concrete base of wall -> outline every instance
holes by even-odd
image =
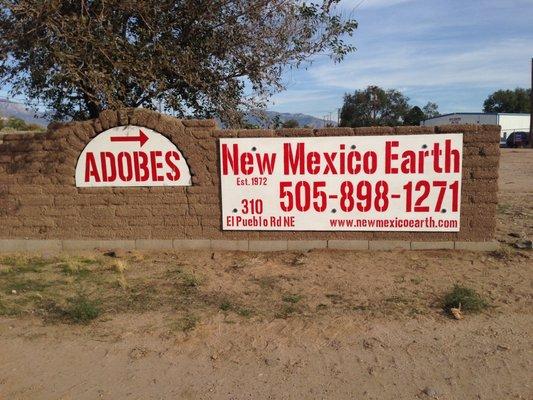
[[[229,251],[255,251],[259,252],[274,251],[298,251],[317,249],[385,251],[394,250],[433,250],[440,249],[478,251],[494,251],[500,249],[500,245],[497,241],[475,242],[452,242],[389,241],[379,240],[374,241],[356,240],[262,240],[233,240],[181,239],[167,240],[149,239],[127,240],[46,240],[24,239],[0,239],[0,253],[19,252],[49,252],[72,251],[102,249],[116,249],[150,251],[162,251],[167,250],[183,251],[206,250]]]

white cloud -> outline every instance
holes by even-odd
[[[345,8],[349,9],[353,9],[378,8],[387,7],[403,3],[410,2],[414,0],[344,0],[346,1],[341,1],[340,5]]]
[[[533,49],[533,42],[521,39],[515,39],[479,45],[467,48],[458,45],[426,46],[407,45],[380,51],[367,50],[355,55],[341,64],[333,65],[324,64],[311,70],[311,75],[322,85],[352,90],[370,85],[399,88],[433,86],[465,85],[472,86],[499,86],[528,85],[528,65]]]

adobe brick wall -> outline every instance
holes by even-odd
[[[144,109],[126,109],[117,111],[104,111],[97,119],[57,126],[44,133],[10,134],[0,137],[0,239],[28,238],[33,239],[252,239],[345,239],[435,241],[484,241],[493,239],[496,224],[495,217],[499,155],[500,126],[457,125],[434,127],[405,127],[256,130],[218,130],[214,120],[181,120]],[[234,232],[221,230],[220,194],[218,168],[218,137],[258,137],[423,134],[430,133],[464,133],[463,173],[460,233],[366,232]],[[154,130],[169,138],[181,151],[191,169],[193,183],[192,187],[118,188],[76,188],[74,175],[77,158],[87,143],[99,133],[112,127],[129,124],[143,126]]]

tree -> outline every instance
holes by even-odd
[[[345,94],[344,101],[340,116],[340,126],[347,126],[356,127],[367,126],[398,125],[402,123],[405,116],[410,108],[408,104],[408,98],[398,91],[393,89],[385,90],[376,86],[370,86],[363,90],[357,90],[352,94]]]
[[[434,118],[440,115],[437,104],[433,102],[428,102],[422,109],[422,110],[424,114],[424,119]]]
[[[282,127],[282,124],[281,119],[279,115],[275,115],[270,122],[270,128],[273,129],[278,129]]]
[[[488,96],[483,105],[483,111],[489,113],[530,113],[530,89],[517,88],[513,90],[499,90]]]
[[[296,0],[139,0],[135,1],[113,0],[0,0],[0,83],[10,83],[13,94],[25,95],[35,107],[45,105],[50,111],[47,116],[57,119],[83,119],[96,116],[103,108],[142,107],[155,109],[160,103],[164,110],[179,116],[191,114],[197,117],[219,116],[224,122],[234,122],[242,115],[241,110],[263,105],[270,94],[283,89],[281,77],[284,69],[297,67],[316,55],[328,53],[334,61],[339,61],[355,48],[343,39],[355,31],[357,23],[336,13],[337,0],[318,0],[307,2]]]
[[[295,128],[299,127],[299,123],[297,120],[293,119],[290,119],[282,123],[282,127],[285,128]]]
[[[3,121],[0,115],[0,129],[5,128],[9,130],[16,131],[39,131],[45,129],[41,125],[33,123],[26,123],[23,119],[16,117],[12,116]]]
[[[408,112],[405,116],[404,119],[404,124],[406,125],[419,126],[424,119],[426,119],[425,114],[420,107],[416,106],[413,106]]]

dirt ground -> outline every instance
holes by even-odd
[[[104,251],[72,255],[0,256],[0,399],[398,399],[533,399],[533,345],[533,252],[513,248],[514,243],[533,236],[533,151],[504,149],[502,154],[497,238],[503,243],[501,252],[485,253],[454,251],[394,252],[341,252],[327,251],[264,253],[198,252],[143,254],[129,252],[105,255]],[[456,320],[443,311],[443,297],[456,283],[475,290],[490,304],[484,311]]]

